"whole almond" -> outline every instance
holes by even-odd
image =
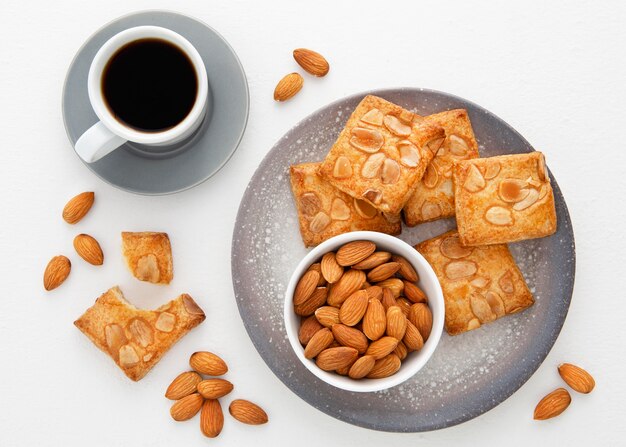
[[[297,63],[307,72],[318,77],[324,77],[329,71],[329,64],[325,58],[320,54],[308,49],[300,48],[293,51],[293,56]]]
[[[369,282],[376,283],[382,281],[392,277],[400,269],[400,264],[395,262],[388,262],[381,265],[373,269],[368,273],[367,278]]]
[[[414,303],[409,310],[408,318],[411,323],[417,328],[421,335],[425,342],[428,338],[432,329],[433,319],[432,313],[430,309],[427,304],[423,303]]]
[[[306,345],[317,331],[321,330],[323,326],[319,323],[315,315],[314,315],[302,320],[298,336],[300,343],[306,346]]]
[[[362,270],[369,270],[378,267],[378,266],[387,262],[391,259],[391,253],[382,251],[377,251],[362,261],[352,266],[352,268]]]
[[[373,356],[377,361],[393,352],[397,345],[399,341],[395,338],[390,336],[386,336],[372,342],[367,349],[366,354]]]
[[[339,281],[331,286],[328,294],[327,301],[329,305],[339,307],[348,297],[361,288],[365,284],[366,276],[363,271],[350,269],[343,274]]]
[[[414,324],[409,321],[408,320],[405,334],[402,340],[408,349],[412,351],[416,351],[421,349],[424,345],[424,341],[420,333]]]
[[[197,393],[193,393],[178,400],[171,406],[170,413],[172,418],[177,421],[183,421],[191,418],[200,411],[204,400],[202,396]]]
[[[374,341],[377,340],[385,334],[386,326],[386,314],[385,309],[382,303],[375,299],[370,299],[368,302],[368,306],[363,319],[363,332],[369,339]]]
[[[348,374],[352,379],[359,379],[364,377],[368,375],[374,366],[376,361],[374,357],[369,355],[366,355],[359,358],[350,368]]]
[[[294,311],[297,315],[304,316],[308,316],[313,315],[316,310],[326,304],[327,296],[327,287],[318,287],[309,297],[309,298],[299,305],[294,305]]]
[[[376,284],[384,289],[385,288],[389,289],[392,293],[393,297],[397,299],[401,296],[404,290],[404,285],[403,281],[398,278],[390,278],[380,282]]]
[[[88,212],[93,205],[95,196],[94,192],[84,192],[69,200],[63,209],[62,216],[65,221],[70,224],[75,224],[81,220]]]
[[[340,323],[339,316],[339,309],[335,307],[329,306],[324,306],[315,310],[315,316],[319,323],[323,326],[329,328],[334,324]]]
[[[413,283],[404,280],[404,294],[408,299],[414,303],[418,303],[427,302],[427,298],[425,294],[418,286]]]
[[[197,384],[197,390],[204,398],[209,399],[217,399],[222,397],[228,394],[232,391],[234,387],[232,383],[224,379],[215,378],[211,379],[207,379],[202,381]]]
[[[103,252],[97,240],[91,236],[86,234],[79,234],[74,239],[73,244],[76,251],[85,261],[93,265],[103,265]]]
[[[320,265],[321,265],[321,272],[326,281],[331,284],[336,283],[340,279],[344,272],[344,269],[336,261],[335,254],[332,252],[330,252],[325,254],[322,258]]]
[[[382,294],[381,302],[385,308],[385,312],[388,308],[392,306],[396,306],[397,304],[396,298],[395,298],[391,289],[387,288],[382,288],[383,293]]]
[[[362,319],[368,306],[368,294],[366,290],[358,290],[348,297],[341,306],[339,312],[339,316],[340,322],[348,326],[354,326]]]
[[[290,99],[300,91],[303,85],[304,80],[300,74],[296,73],[292,73],[283,77],[278,83],[275,88],[274,93],[274,100],[281,102]]]
[[[412,265],[403,257],[395,254],[392,258],[393,261],[399,263],[401,266],[398,271],[398,275],[404,279],[410,282],[414,283],[419,281],[419,277],[416,271]]]
[[[343,347],[335,347],[326,349],[319,354],[316,359],[316,363],[319,368],[325,371],[333,371],[350,365],[358,358],[358,351],[354,348],[341,346]]]
[[[206,436],[210,438],[215,438],[221,433],[224,423],[224,418],[221,406],[218,400],[214,399],[208,399],[203,402],[200,420],[200,424],[201,432]]]
[[[346,267],[359,263],[371,255],[376,249],[376,245],[370,241],[354,241],[346,244],[339,248],[336,254],[336,260],[339,265]]]
[[[317,285],[317,287],[322,287],[326,285],[327,283],[326,279],[323,276],[321,270],[321,264],[319,263],[314,263],[306,270],[309,271],[313,270],[318,272],[320,276]]]
[[[382,298],[382,288],[378,286],[370,286],[365,289],[368,294],[368,298],[371,299],[375,299],[380,301]]]
[[[575,365],[568,363],[564,363],[558,366],[558,371],[563,380],[574,390],[580,393],[588,394],[595,388],[595,381],[591,375],[585,370]]]
[[[43,282],[45,290],[49,291],[54,289],[61,285],[66,280],[70,273],[71,269],[71,263],[68,258],[62,255],[60,255],[52,258],[47,265],[43,277]]]
[[[544,397],[537,405],[534,412],[534,420],[546,420],[560,415],[571,403],[571,397],[568,391],[563,388],[558,388]]]
[[[366,377],[374,379],[382,378],[390,376],[396,373],[400,369],[401,365],[401,360],[397,355],[393,354],[386,355],[387,356],[377,360],[371,370]]]
[[[365,352],[369,343],[367,337],[360,330],[341,324],[336,324],[332,326],[332,333],[335,339],[340,345],[355,348],[361,354]]]
[[[398,340],[402,340],[405,334],[408,322],[407,318],[404,314],[399,306],[392,306],[387,310],[386,317],[387,321],[386,330],[387,335],[393,337]]]
[[[406,346],[403,341],[400,341],[396,347],[393,352],[396,355],[401,359],[399,360],[403,360],[407,357],[408,353],[408,350]]]
[[[235,419],[243,423],[253,425],[260,425],[268,422],[268,417],[265,411],[259,406],[249,401],[241,399],[237,399],[232,401],[229,407],[229,412]]]
[[[170,384],[165,393],[165,397],[172,400],[177,400],[196,392],[198,384],[202,381],[202,377],[194,371],[187,371],[189,372],[184,372],[177,376]]]
[[[210,352],[200,351],[192,354],[189,362],[192,369],[202,374],[213,376],[219,376],[225,374],[228,370],[227,364],[218,356]]]
[[[316,289],[320,275],[320,273],[314,270],[310,270],[305,273],[300,279],[297,284],[295,288],[293,299],[294,306],[297,306],[305,302],[313,293]]]
[[[314,358],[321,352],[325,349],[329,347],[334,340],[333,334],[329,328],[323,328],[314,334],[313,336],[307,344],[305,348],[304,353],[305,358],[310,359]]]

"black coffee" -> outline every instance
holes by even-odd
[[[198,86],[198,80],[192,62],[180,48],[164,40],[153,38],[132,41],[118,50],[110,59],[104,69],[101,88],[108,108],[117,119],[126,125],[138,130],[148,132],[159,132],[176,126],[189,114],[195,102]]]

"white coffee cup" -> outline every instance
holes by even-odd
[[[87,130],[76,142],[75,149],[79,156],[88,163],[94,162],[108,154],[128,141],[148,146],[163,146],[177,143],[192,135],[201,124],[206,113],[209,93],[207,74],[202,58],[193,45],[178,33],[165,28],[154,26],[139,26],[122,31],[109,39],[97,52],[91,64],[88,76],[88,92],[91,105],[100,121]],[[198,85],[195,102],[187,116],[174,127],[158,132],[144,132],[128,126],[116,119],[106,105],[101,86],[103,72],[110,58],[122,47],[134,41],[147,38],[161,39],[175,45],[187,55],[193,66],[197,75]]]

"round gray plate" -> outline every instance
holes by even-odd
[[[558,232],[550,237],[512,244],[511,249],[536,299],[535,305],[522,313],[506,317],[473,331],[454,337],[443,334],[440,344],[428,364],[412,379],[387,391],[371,393],[355,393],[339,390],[318,380],[298,360],[287,341],[282,314],[285,287],[294,268],[306,252],[299,234],[296,211],[289,185],[289,168],[291,164],[323,159],[352,111],[365,94],[358,94],[333,103],[316,112],[298,124],[282,138],[266,156],[250,182],[240,205],[232,241],[232,276],[239,311],[249,334],[261,356],[276,375],[294,392],[314,407],[343,421],[377,430],[405,432],[427,431],[451,426],[471,419],[495,407],[519,388],[534,372],[545,358],[557,338],[570,305],[575,273],[575,249],[571,223],[565,202],[556,181],[552,178],[558,218]],[[527,141],[505,122],[479,106],[463,99],[440,92],[418,89],[396,89],[371,92],[423,115],[455,108],[467,108],[478,141],[481,157],[533,151]],[[403,229],[400,238],[413,245],[455,227],[454,218]]]
[[[130,27],[145,25],[161,26],[179,33],[194,45],[204,60],[209,81],[210,101],[206,118],[198,131],[188,140],[179,145],[159,149],[157,153],[148,152],[140,145],[127,143],[95,163],[84,164],[103,180],[118,188],[135,193],[153,195],[174,193],[196,186],[216,173],[230,158],[239,144],[247,123],[249,104],[248,87],[244,71],[233,49],[216,31],[198,20],[176,13],[164,11],[147,11],[128,15],[109,23],[92,35],[80,49],[69,67],[63,91],[63,116],[68,137],[73,145],[86,130],[98,121],[90,104],[87,89],[87,76],[92,59],[102,44],[115,34]]]

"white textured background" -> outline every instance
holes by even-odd
[[[626,434],[624,347],[625,332],[624,253],[626,139],[624,135],[626,11],[624,2],[542,1],[495,2],[277,1],[141,0],[3,2],[0,13],[0,119],[2,136],[0,238],[0,446],[40,446],[319,445],[472,445],[623,445]],[[334,420],[301,401],[274,377],[249,342],[236,308],[230,277],[230,240],[240,198],[258,163],[277,139],[301,118],[331,101],[366,89],[414,85],[446,91],[477,102],[510,123],[545,154],[566,198],[573,221],[577,247],[577,279],[571,308],[562,333],[550,355],[529,382],[503,404],[473,421],[438,432],[402,435],[373,432]],[[243,142],[229,164],[213,178],[191,191],[168,197],[141,197],[118,191],[98,180],[79,162],[66,138],[61,116],[61,89],[67,67],[82,42],[101,25],[128,12],[151,8],[174,9],[199,18],[217,29],[236,49],[248,76],[251,98],[250,120]],[[140,306],[154,307],[185,291],[195,297],[209,315],[205,323],[182,340],[142,382],[132,383],[71,324],[100,293],[116,283]],[[262,403],[270,415],[269,425],[248,428],[227,417],[222,436],[213,442],[201,437],[197,421],[173,423],[163,393],[171,378],[184,369],[190,353],[203,348],[221,353],[230,365],[229,379],[237,385],[233,395]],[[119,248],[121,230],[167,230],[172,240],[177,275],[168,288],[139,283],[125,270]],[[532,409],[543,394],[561,385],[555,366],[564,360],[579,363],[594,373],[598,388],[588,397],[574,393],[572,406],[557,420],[532,422]],[[272,100],[273,87],[281,76],[298,68],[290,55],[295,47],[310,47],[328,56],[332,70],[324,80],[305,76],[305,87],[293,101],[276,105]],[[40,277],[49,258],[63,252],[74,262],[69,281],[52,293],[44,293]],[[72,228],[59,215],[66,200],[82,190],[95,190],[98,200],[88,217]],[[72,250],[72,238],[78,231],[92,234],[102,243],[106,264],[99,268],[83,263]]]

